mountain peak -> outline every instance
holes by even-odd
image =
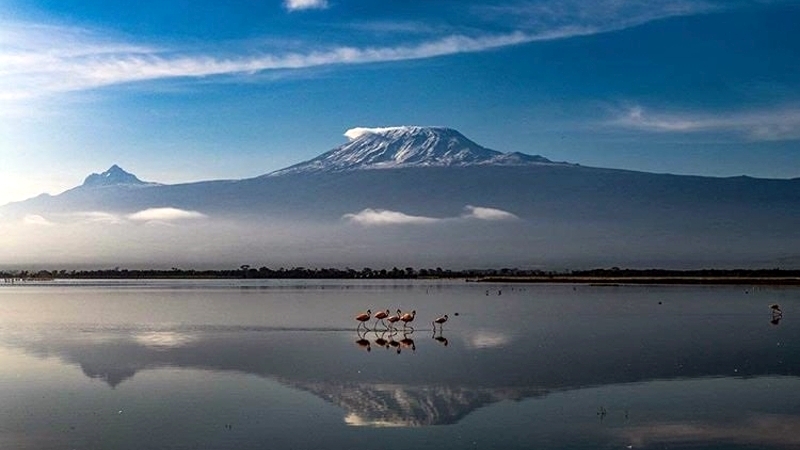
[[[507,154],[483,147],[467,138],[455,129],[444,127],[404,126],[374,128],[360,127],[348,129],[344,134],[350,141],[313,159],[269,174],[278,175],[293,173],[333,172],[362,169],[379,169],[413,167],[441,167],[479,165],[506,165],[554,164],[544,157],[519,153]]]
[[[111,186],[116,185],[148,185],[153,183],[143,182],[133,174],[126,171],[114,163],[107,171],[100,173],[91,173],[83,182],[82,186],[87,187]]]

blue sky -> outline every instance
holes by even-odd
[[[503,151],[520,151],[585,165],[719,176],[800,177],[800,16],[800,2],[757,0],[592,1],[496,0],[377,1],[373,0],[258,0],[221,1],[4,0],[0,10],[0,204],[48,192],[54,194],[81,183],[85,176],[117,164],[147,180],[169,183],[260,175],[313,157],[344,142],[343,131],[356,126],[436,125],[453,127],[484,146]]]

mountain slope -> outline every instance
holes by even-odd
[[[275,173],[249,179],[165,185],[138,182],[114,169],[101,179],[110,183],[90,182],[55,196],[44,196],[0,207],[0,261],[11,261],[38,250],[46,262],[68,261],[76,255],[103,255],[116,266],[136,255],[146,266],[162,261],[172,267],[177,259],[217,264],[262,261],[266,264],[353,266],[425,265],[435,267],[536,266],[581,267],[601,265],[654,266],[681,268],[748,266],[753,267],[796,267],[800,262],[800,179],[790,180],[685,176],[594,168],[496,152],[478,146],[450,129],[403,129],[355,134],[353,141],[314,160]],[[167,223],[170,228],[141,227]],[[86,234],[88,244],[77,239]]]
[[[409,168],[407,167],[444,167],[478,165],[507,165],[554,164],[542,156],[533,156],[520,153],[503,153],[483,147],[470,140],[454,129],[442,127],[428,127],[406,126],[384,128],[356,128],[348,130],[345,134],[351,141],[315,158],[271,173],[272,176],[299,173],[308,173],[366,169]]]

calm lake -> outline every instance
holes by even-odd
[[[462,281],[217,280],[207,281],[56,281],[38,284],[0,285],[0,449],[322,449],[383,448],[387,449],[648,448],[800,448],[800,288],[746,287],[511,285],[469,283]],[[407,332],[358,331],[354,316],[365,309],[418,312]],[[446,313],[450,319],[434,332],[431,320]],[[769,305],[779,303],[784,317],[773,318]]]

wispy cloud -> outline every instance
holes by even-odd
[[[405,225],[420,225],[433,224],[451,221],[466,220],[498,221],[519,220],[517,216],[511,213],[499,209],[484,207],[478,207],[469,205],[464,208],[464,212],[459,217],[445,217],[441,218],[433,217],[409,215],[401,212],[388,210],[367,208],[357,213],[345,214],[341,219],[364,226]]]
[[[343,46],[309,50],[305,52],[271,53],[251,52],[245,55],[199,55],[120,44],[98,44],[90,33],[74,33],[70,30],[48,28],[50,42],[37,35],[29,42],[19,33],[11,33],[20,39],[11,43],[0,41],[0,100],[20,100],[54,93],[89,89],[129,82],[186,77],[195,78],[226,75],[249,74],[273,70],[293,70],[340,64],[358,64],[427,58],[451,54],[482,51],[547,38],[543,36],[531,36],[521,32],[477,37],[453,35],[413,45],[402,45],[390,47],[365,47]],[[72,37],[85,35],[82,41],[76,42]],[[67,34],[70,38],[62,40],[61,33]]]
[[[648,0],[594,0],[590,2],[583,0],[524,0],[484,5],[480,5],[473,7],[475,13],[490,20],[503,21],[516,27],[534,32],[544,30],[577,28],[582,29],[590,29],[600,32],[612,31],[636,26],[652,21],[671,17],[691,15],[708,12],[722,7],[722,2],[711,0],[671,0],[655,2]]]
[[[328,7],[328,3],[327,0],[287,0],[284,2],[284,6],[287,10],[292,11],[314,9],[324,9]]]
[[[225,51],[205,51],[201,48],[179,48],[131,42],[129,38],[104,31],[74,27],[5,21],[0,22],[0,100],[22,100],[64,92],[84,90],[125,83],[174,78],[196,78],[254,74],[267,71],[296,70],[333,65],[346,65],[420,59],[463,53],[477,52],[538,41],[546,41],[607,32],[674,15],[695,13],[705,8],[705,3],[697,1],[670,1],[638,8],[621,6],[631,2],[605,0],[590,9],[598,14],[584,13],[586,2],[570,2],[565,7],[559,2],[527,2],[511,7],[485,7],[498,17],[497,22],[506,22],[519,15],[522,7],[530,17],[548,17],[535,23],[521,22],[511,27],[492,26],[490,31],[473,28],[459,33],[440,32],[423,41],[407,38],[390,45],[374,46],[302,43],[293,50],[264,49],[251,41],[229,45]],[[284,5],[289,11],[325,7],[325,0],[287,0]]]
[[[765,110],[718,114],[704,113],[649,113],[641,107],[637,106],[631,108],[609,123],[615,126],[652,132],[667,133],[687,133],[716,132],[740,134],[751,140],[762,141],[772,141],[800,139],[800,107],[783,107],[770,110]]]

